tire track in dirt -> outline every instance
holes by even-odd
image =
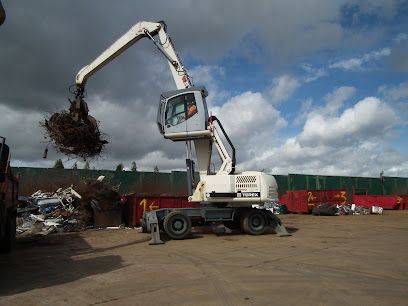
[[[188,261],[194,265],[206,278],[210,282],[216,293],[221,303],[220,305],[230,306],[241,305],[250,305],[254,304],[250,301],[249,294],[247,294],[245,289],[237,283],[232,283],[225,277],[225,273],[220,272],[216,267],[213,262],[209,260],[205,257],[194,254],[188,254],[184,252],[172,248],[171,253],[183,259]],[[232,294],[228,292],[234,292]]]

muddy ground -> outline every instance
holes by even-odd
[[[294,236],[288,237],[278,237],[272,234],[261,236],[249,236],[240,234],[218,235],[198,232],[193,239],[181,241],[167,241],[165,245],[150,246],[146,243],[150,237],[133,229],[121,230],[92,230],[80,233],[69,233],[18,240],[15,252],[11,255],[0,257],[1,278],[0,283],[0,305],[273,305],[408,305],[408,210],[402,211],[386,211],[385,215],[322,217],[307,215],[285,215],[281,217]]]

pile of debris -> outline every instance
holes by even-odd
[[[86,211],[80,211],[81,196],[71,187],[64,189],[60,188],[53,193],[38,191],[27,198],[20,197],[19,206],[17,210],[17,233],[24,236],[37,234],[44,235],[55,232],[60,232],[82,230],[88,226]]]
[[[75,188],[81,193],[83,203],[88,203],[91,208],[98,211],[109,211],[117,208],[120,203],[119,186],[113,186],[105,182],[103,182],[104,176],[100,176],[97,180],[91,180],[93,179],[86,180]]]
[[[365,208],[361,206],[355,204],[347,205],[342,205],[327,203],[323,203],[325,204],[320,204],[313,208],[312,213],[314,215],[326,216],[347,215],[358,215],[379,214],[383,214],[383,208],[378,206],[373,206],[369,208]]]
[[[77,186],[72,186],[64,189],[60,188],[54,192],[43,192],[39,190],[29,197],[20,197],[19,206],[17,210],[17,234],[22,236],[37,235],[45,235],[57,232],[66,232],[79,231],[94,227],[97,216],[105,216],[105,219],[109,219],[111,212],[115,212],[116,218],[111,225],[120,225],[121,221],[120,196],[116,187],[112,187],[110,184],[102,182],[103,176],[96,180],[88,180]]]
[[[45,129],[46,133],[56,150],[67,155],[78,156],[83,159],[92,158],[100,155],[104,147],[108,142],[105,135],[100,132],[96,120],[75,120],[71,113],[63,110],[62,112],[53,114],[47,119],[39,123]]]
[[[286,205],[280,203],[274,202],[270,202],[262,205],[260,205],[256,204],[252,205],[252,208],[262,209],[266,209],[270,211],[274,214],[276,215],[281,214],[286,214],[288,213],[288,209]]]

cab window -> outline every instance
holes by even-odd
[[[169,99],[167,103],[165,117],[167,126],[169,124],[174,126],[183,122],[197,113],[196,101],[195,100],[194,93],[187,93],[189,94],[182,95]]]

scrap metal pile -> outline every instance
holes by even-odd
[[[74,101],[70,101],[71,105],[69,111],[63,111],[52,114],[49,118],[47,118],[40,122],[40,125],[45,129],[46,135],[50,140],[56,150],[67,155],[78,156],[84,159],[96,157],[100,155],[104,147],[108,142],[105,135],[101,133],[97,122],[93,117],[88,115],[88,108],[86,103],[83,99],[83,88],[79,91],[76,91]]]
[[[355,204],[347,205],[340,205],[336,204],[324,203],[325,204],[320,204],[313,208],[312,213],[314,215],[326,216],[347,215],[358,215],[379,214],[383,214],[383,208],[378,206],[373,206],[370,208],[366,208],[359,206]]]
[[[93,227],[94,217],[94,210],[108,214],[110,211],[119,209],[120,197],[116,188],[99,180],[88,180],[79,185],[74,188],[72,186],[64,189],[60,188],[54,192],[43,192],[39,190],[27,198],[21,199],[17,213],[17,232],[20,236],[41,235],[45,235],[57,232],[65,232],[80,231]]]

